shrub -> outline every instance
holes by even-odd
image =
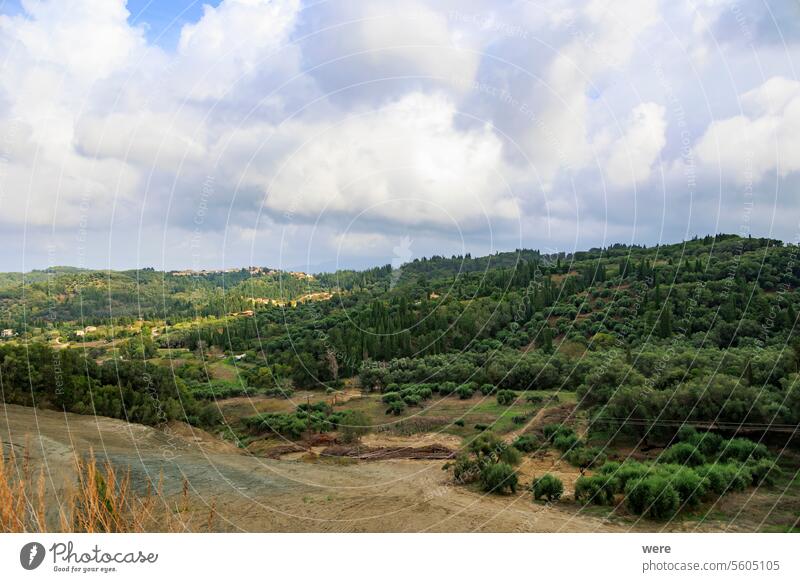
[[[517,397],[517,395],[514,391],[510,390],[499,390],[496,397],[498,404],[506,406],[513,404]]]
[[[765,485],[770,486],[774,485],[776,479],[782,472],[775,462],[768,459],[762,459],[756,462],[752,462],[748,465],[751,475],[751,479],[752,485],[757,486]]]
[[[403,413],[406,407],[406,403],[401,400],[392,401],[386,411],[386,415],[391,414],[398,416]]]
[[[598,468],[598,473],[604,475],[613,475],[621,468],[621,463],[616,461],[608,461]]]
[[[734,460],[742,462],[746,462],[749,460],[759,460],[770,456],[769,452],[763,444],[759,444],[744,438],[735,438],[722,443],[720,449],[719,460],[724,462]]]
[[[560,479],[550,474],[546,474],[535,480],[532,485],[532,490],[534,499],[537,500],[544,498],[548,501],[558,501],[563,493],[563,485]]]
[[[419,404],[421,400],[420,396],[415,393],[410,393],[412,394],[407,394],[403,396],[403,402],[408,406],[414,406]]]
[[[557,436],[575,434],[573,429],[561,424],[550,424],[543,427],[543,432],[545,437],[548,441],[553,442]]]
[[[576,447],[580,446],[580,442],[577,436],[573,433],[571,434],[563,434],[558,436],[554,439],[553,444],[559,451],[566,452]]]
[[[485,462],[490,463],[501,461],[511,465],[519,464],[521,460],[521,455],[518,450],[509,445],[496,435],[490,432],[485,432],[473,440],[469,446],[469,450],[477,457]]]
[[[476,423],[474,426],[474,429],[480,431],[484,431],[488,429],[489,428],[488,425],[480,423]]]
[[[397,392],[389,392],[382,395],[382,402],[388,404],[392,402],[398,401],[402,399],[401,395]]]
[[[612,505],[614,501],[615,485],[612,478],[605,475],[596,475],[591,477],[583,476],[578,478],[575,487],[575,500],[585,504],[592,503],[598,505]]]
[[[473,395],[473,388],[469,385],[460,385],[456,391],[457,395],[458,395],[459,399],[465,400],[471,398]]]
[[[498,458],[502,461],[511,465],[517,466],[521,462],[522,458],[521,452],[513,446],[504,445],[506,446],[501,447],[498,453]]]
[[[527,419],[528,418],[524,415],[516,415],[512,417],[512,422],[515,424],[520,425],[525,423]]]
[[[526,397],[526,401],[529,403],[538,404],[544,402],[544,397],[539,395],[533,394],[528,394]]]
[[[339,430],[341,440],[346,443],[353,443],[358,441],[360,437],[368,433],[370,428],[371,423],[370,419],[364,412],[355,410],[349,410],[342,413],[339,423]]]
[[[490,384],[486,383],[488,384],[483,384],[480,388],[480,390],[482,394],[487,396],[493,393],[496,389],[495,385]]]
[[[262,413],[251,417],[247,417],[242,420],[246,426],[259,432],[273,432],[291,438],[298,438],[309,428],[307,419],[298,417],[296,414],[274,413]]]
[[[629,482],[640,479],[648,475],[650,471],[649,467],[641,463],[634,461],[626,461],[620,465],[614,474],[614,480],[616,484],[616,490],[619,492],[624,492]]]
[[[665,519],[674,515],[679,506],[679,496],[668,480],[660,476],[653,475],[629,482],[625,488],[626,504],[633,513],[646,516],[652,519]]]
[[[454,474],[453,472],[454,481],[459,484],[465,484],[470,483],[476,480],[480,474],[480,465],[478,461],[469,457],[468,455],[462,454],[457,457],[453,465]]]
[[[463,427],[465,426],[465,421],[462,419],[458,419],[454,421],[454,425],[456,426]]]
[[[574,466],[584,469],[603,463],[606,459],[606,455],[598,447],[577,447],[569,451],[566,456],[567,461]]]
[[[745,489],[753,479],[750,472],[733,464],[716,463],[700,467],[695,471],[704,479],[709,491],[722,496],[730,491],[741,491]]]
[[[706,463],[706,458],[695,446],[689,443],[682,442],[667,448],[658,460],[659,462],[683,465],[690,467],[694,467],[702,465]]]
[[[669,480],[671,484],[678,494],[682,505],[688,508],[695,508],[706,494],[706,482],[695,470],[684,467],[676,467],[672,470],[670,475],[665,475]]]
[[[518,477],[515,470],[509,464],[502,462],[486,465],[481,472],[481,484],[484,491],[501,494],[506,492],[515,493],[517,489],[518,481]]]
[[[686,441],[691,444],[696,446],[706,457],[713,457],[718,453],[721,446],[724,441],[722,437],[715,433],[708,432],[700,433],[694,432],[694,434],[690,435]]]
[[[535,451],[540,448],[540,444],[538,439],[533,435],[521,435],[514,441],[513,446],[518,450],[526,453],[530,453]]]
[[[677,437],[680,442],[689,442],[693,444],[695,443],[693,441],[699,434],[693,426],[682,426],[677,433]]]

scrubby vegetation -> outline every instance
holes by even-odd
[[[531,489],[535,500],[545,499],[550,502],[559,500],[563,493],[564,489],[563,484],[560,479],[550,474],[546,474],[534,480]]]
[[[397,271],[389,267],[315,275],[239,271],[189,276],[151,271],[104,273],[67,269],[0,275],[0,325],[12,332],[0,342],[0,374],[4,402],[116,417],[154,426],[177,420],[247,438],[302,439],[313,433],[333,432],[342,442],[355,442],[373,425],[393,434],[439,431],[463,439],[466,449],[450,465],[456,482],[508,494],[520,486],[519,459],[523,455],[551,456],[580,472],[574,495],[580,503],[610,506],[616,502],[636,514],[659,520],[700,506],[729,492],[773,483],[782,477],[773,451],[782,437],[787,443],[800,422],[800,248],[770,239],[717,235],[656,247],[618,245],[567,254],[522,250],[483,257],[460,256],[417,259]],[[222,417],[219,404],[240,395],[266,400],[253,416]],[[643,450],[664,450],[645,461],[612,462],[621,444]],[[347,391],[361,393],[359,402],[338,398]],[[301,405],[286,401],[301,392]]]

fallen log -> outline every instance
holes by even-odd
[[[321,456],[344,457],[365,460],[405,459],[440,460],[455,458],[456,452],[442,445],[433,444],[420,447],[371,447],[358,445],[354,446],[346,446],[338,445],[327,447],[321,452]]]

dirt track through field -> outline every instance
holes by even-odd
[[[203,516],[214,503],[217,509],[213,529],[220,531],[515,531],[547,532],[570,531],[626,531],[631,526],[593,516],[569,502],[548,506],[533,503],[527,491],[516,496],[494,496],[450,485],[448,473],[441,470],[445,461],[398,459],[362,462],[350,459],[278,460],[255,457],[202,431],[175,422],[164,431],[107,418],[60,413],[10,405],[0,405],[0,434],[5,446],[13,445],[18,453],[27,447],[34,467],[44,466],[51,490],[58,491],[72,476],[73,451],[94,451],[98,457],[110,460],[117,467],[130,470],[135,487],[144,492],[149,480],[155,484],[162,477],[165,497],[179,499],[185,478],[189,485],[191,505],[188,511]]]

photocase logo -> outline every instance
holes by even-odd
[[[30,542],[23,546],[20,552],[20,562],[23,568],[27,570],[33,570],[40,566],[45,557],[45,549],[43,545],[37,542]]]

